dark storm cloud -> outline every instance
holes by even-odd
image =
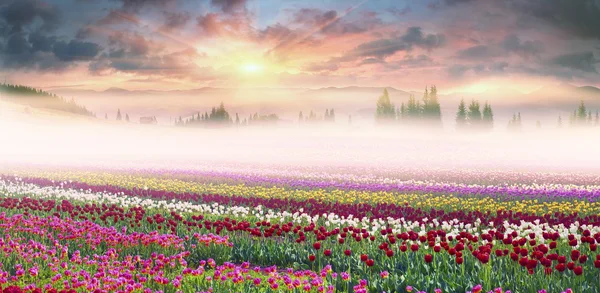
[[[600,1],[595,0],[508,0],[515,12],[522,14],[525,18],[533,17],[547,25],[554,27],[574,37],[589,38],[600,39]]]
[[[416,47],[427,50],[432,50],[441,47],[445,44],[445,37],[441,34],[423,34],[421,27],[410,27],[400,37],[385,39],[380,39],[361,44],[351,51],[346,54],[345,58],[353,59],[363,57],[370,57],[383,59],[400,51],[409,51]]]
[[[479,0],[437,0],[429,3],[428,6],[429,8],[434,9],[442,8],[448,6],[455,6],[461,4],[475,2]]]
[[[543,44],[541,41],[531,40],[522,41],[519,37],[513,34],[509,34],[499,43],[494,43],[486,45],[477,45],[458,51],[456,55],[458,59],[469,60],[475,60],[484,61],[499,57],[507,57],[512,53],[527,59],[538,56],[539,54],[543,52]]]
[[[60,41],[55,43],[53,47],[53,52],[58,59],[62,61],[86,61],[91,60],[99,54],[101,47],[97,44],[90,42],[84,42],[77,40],[71,40],[70,42]]]
[[[471,60],[472,59],[484,59],[493,58],[499,56],[500,52],[489,46],[485,45],[476,45],[460,51],[457,53],[457,57],[463,59]]]
[[[539,55],[543,50],[543,45],[541,41],[533,40],[535,41],[526,40],[528,41],[521,41],[519,37],[513,34],[506,36],[502,44],[502,47],[509,52],[513,52],[519,55],[527,58]]]
[[[164,30],[171,31],[169,30],[179,29],[183,27],[190,21],[191,17],[190,13],[188,12],[164,12],[165,17],[165,21],[163,26],[160,28]]]
[[[35,32],[30,34],[29,33],[28,40],[31,45],[31,50],[34,52],[40,51],[43,52],[51,52],[54,44],[56,43],[57,39],[55,36],[46,36],[43,34],[39,32]]]
[[[581,71],[589,73],[597,73],[596,64],[600,63],[600,60],[595,58],[593,52],[589,51],[587,52],[583,52],[566,54],[558,56],[552,59],[550,63],[569,69]]]
[[[163,7],[170,2],[174,2],[176,0],[114,0],[122,3],[122,9],[129,12],[136,12],[145,7]]]
[[[294,13],[293,18],[293,22],[296,24],[300,24],[317,30],[317,32],[330,36],[338,36],[342,35],[363,33],[373,29],[382,24],[382,21],[378,18],[377,13],[370,11],[365,11],[355,16],[359,18],[354,21],[351,20],[347,17],[343,17],[334,10],[327,10],[327,11],[315,8],[302,8]]]
[[[227,13],[231,13],[236,11],[245,10],[246,0],[211,0],[211,4],[216,7],[221,9],[223,12]]]
[[[64,69],[74,64],[73,62],[91,60],[100,53],[101,46],[95,43],[79,41],[57,36],[61,15],[57,7],[47,2],[30,0],[19,0],[17,1],[8,1],[0,5],[0,45],[0,65],[7,68],[19,70],[57,70]]]
[[[46,31],[51,31],[55,29],[60,22],[60,16],[58,11],[54,6],[40,1],[28,0],[8,0],[8,2],[4,2],[4,4],[0,4],[0,18],[6,28],[8,33],[15,33],[22,32],[24,28],[34,23],[39,18],[42,22],[40,29]]]

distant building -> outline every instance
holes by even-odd
[[[151,116],[153,117],[140,117],[140,124],[157,124],[157,120],[155,116]]]

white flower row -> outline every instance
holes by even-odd
[[[59,187],[42,187],[32,184],[15,183],[0,180],[0,197],[29,197],[43,199],[61,199],[100,204],[114,204],[124,208],[129,207],[140,206],[146,209],[156,209],[188,213],[210,215],[240,219],[255,219],[259,221],[265,220],[274,223],[291,223],[305,225],[312,222],[322,224],[329,228],[352,226],[365,229],[372,235],[380,235],[380,231],[390,226],[394,234],[410,231],[418,231],[418,235],[425,235],[428,230],[439,229],[446,231],[447,235],[455,237],[464,231],[477,236],[488,232],[496,227],[493,223],[482,223],[479,219],[473,223],[463,223],[457,219],[440,222],[436,219],[423,218],[419,221],[408,221],[403,218],[391,218],[370,220],[365,217],[359,219],[352,216],[345,218],[334,213],[312,216],[305,214],[302,208],[298,212],[276,211],[259,206],[254,207],[236,206],[226,206],[215,203],[209,204],[201,204],[172,200],[168,201],[128,196],[122,193],[116,194],[105,192],[95,193],[89,190],[64,189]],[[508,234],[515,231],[522,237],[526,237],[533,232],[538,243],[544,243],[543,232],[558,232],[561,239],[567,239],[569,234],[574,234],[577,240],[581,238],[581,231],[587,229],[593,234],[600,232],[600,226],[581,225],[577,222],[567,227],[563,225],[548,225],[537,220],[533,223],[524,221],[517,225],[506,222],[502,223]]]

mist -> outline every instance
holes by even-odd
[[[419,169],[436,168],[455,169],[539,171],[550,172],[600,173],[599,127],[581,128],[525,128],[519,132],[509,132],[504,129],[477,133],[461,133],[453,129],[453,125],[438,130],[414,125],[402,127],[395,125],[381,126],[365,123],[336,123],[329,125],[307,125],[287,124],[272,126],[209,128],[181,128],[164,125],[146,125],[64,115],[18,107],[3,102],[0,114],[0,132],[2,136],[0,146],[0,164],[5,171],[18,166],[48,166],[69,167],[189,169],[227,165],[279,166],[289,168],[310,167],[314,169],[333,167],[365,168],[391,171],[409,168]]]

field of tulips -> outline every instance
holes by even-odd
[[[600,238],[600,187],[596,176],[585,175],[490,173],[457,176],[434,170],[428,181],[426,171],[385,177],[380,175],[353,175],[341,169],[335,171],[247,169],[222,168],[213,170],[79,170],[75,171],[45,170],[12,170],[0,176],[0,284],[3,292],[389,292],[598,292],[600,288],[600,254],[597,249]]]

